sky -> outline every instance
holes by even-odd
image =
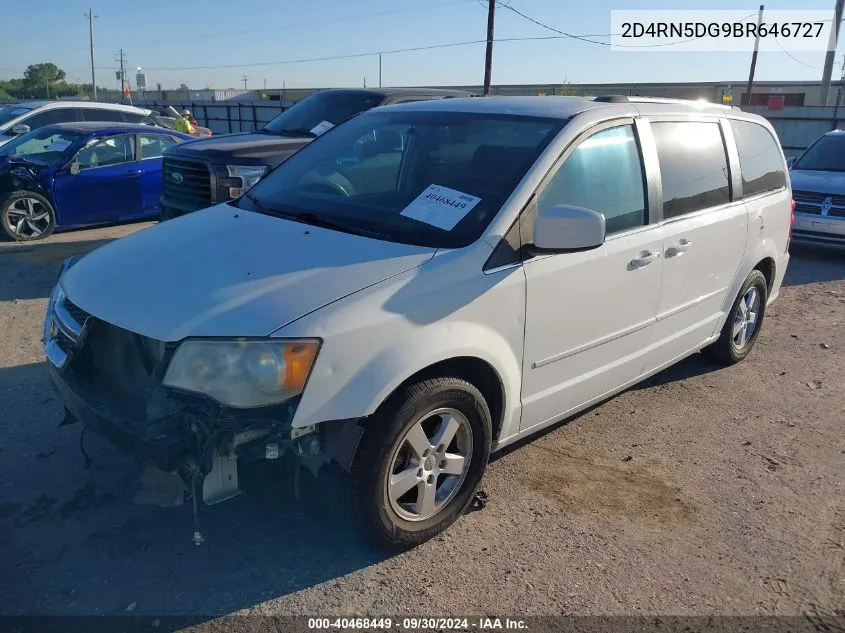
[[[66,71],[68,82],[91,82],[87,11],[93,7],[97,85],[118,88],[115,73],[118,52],[123,47],[130,78],[139,65],[146,73],[148,86],[204,88],[244,88],[244,74],[247,88],[298,88],[379,85],[379,55],[319,61],[281,62],[392,50],[486,39],[487,0],[286,0],[47,0],[4,2],[4,22],[10,25],[0,42],[0,78],[20,77],[26,65],[51,61]],[[713,81],[735,81],[747,78],[750,59],[747,53],[612,51],[607,47],[569,39],[539,41],[497,42],[494,46],[492,84]],[[752,14],[760,5],[732,0],[709,0],[699,3],[664,0],[500,0],[536,20],[570,33],[596,35],[610,33],[610,9],[747,9]],[[440,49],[382,54],[382,81],[384,86],[479,85],[483,82],[485,45],[479,43]],[[820,80],[825,52],[760,53],[755,77],[760,80]],[[496,11],[495,38],[541,37],[555,34],[501,7]],[[763,0],[767,9],[832,9],[835,0]],[[833,78],[841,75],[845,35],[841,39]]]

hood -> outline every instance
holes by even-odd
[[[68,299],[93,316],[124,329],[163,341],[176,341],[189,336],[265,336],[300,317],[345,296],[420,265],[430,259],[436,249],[375,240],[247,211],[224,204],[167,221],[110,243],[86,255],[64,274],[62,284]]]
[[[845,172],[812,171],[806,170],[794,170],[790,172],[790,178],[793,191],[804,191],[832,195],[845,195]]]
[[[254,164],[274,166],[282,162],[293,153],[314,139],[310,138],[293,138],[261,133],[239,133],[215,136],[205,139],[201,139],[178,145],[168,150],[168,155],[179,155],[205,159],[218,164]],[[237,163],[243,160],[247,163]]]

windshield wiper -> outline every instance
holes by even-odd
[[[312,138],[316,138],[318,134],[316,134],[309,129],[303,128],[298,128],[294,129],[282,129],[278,130],[277,134],[292,136],[303,136]]]
[[[260,213],[292,220],[315,226],[337,230],[348,233],[376,239],[391,240],[391,236],[344,223],[335,221],[313,213],[314,212],[294,212],[276,208],[268,208],[258,201],[254,196],[248,192],[244,195]]]

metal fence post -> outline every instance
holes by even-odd
[[[226,104],[226,112],[228,127],[228,132],[231,133],[233,132],[232,125],[231,114],[230,105]]]

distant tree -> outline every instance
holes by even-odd
[[[24,88],[38,94],[42,94],[46,95],[48,91],[48,87],[64,81],[66,76],[65,71],[59,68],[54,63],[41,63],[28,66],[24,72],[23,82]]]
[[[578,94],[578,88],[576,84],[565,79],[559,87],[555,88],[555,94],[558,96],[574,96]]]
[[[189,91],[189,89],[187,85],[185,83],[181,83],[179,87],[180,90],[185,91]]]

